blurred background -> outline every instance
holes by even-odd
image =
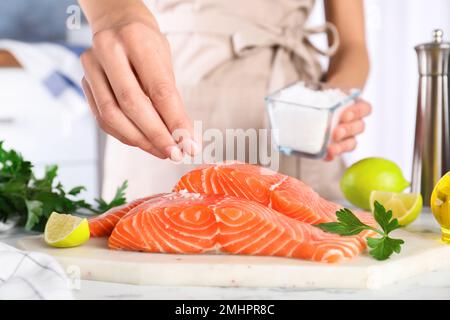
[[[19,150],[41,170],[48,164],[58,163],[61,179],[65,186],[85,185],[88,190],[84,197],[91,199],[99,194],[101,175],[102,139],[91,116],[78,85],[82,76],[78,56],[90,43],[90,32],[74,0],[1,0],[0,5],[0,140],[6,140],[6,146]],[[367,124],[367,131],[359,140],[359,148],[344,158],[349,164],[367,156],[380,156],[393,160],[401,166],[407,178],[411,175],[418,79],[417,64],[414,46],[420,43],[431,41],[432,30],[439,27],[445,31],[445,40],[450,40],[450,0],[365,0],[368,45],[371,59],[371,74],[363,97],[372,103],[374,111]],[[309,23],[313,26],[323,22],[323,2],[319,0]],[[326,40],[320,36],[313,40],[320,46],[324,46]],[[25,47],[23,42],[12,42],[8,39],[40,44]],[[59,44],[58,48],[46,45],[47,42]],[[6,51],[13,52],[16,59],[6,55]]]

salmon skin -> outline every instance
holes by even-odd
[[[158,198],[160,195],[156,195],[138,199],[131,202],[127,204],[121,206],[115,207],[100,215],[96,217],[92,218],[88,221],[89,225],[90,233],[92,237],[104,237],[109,236],[120,219],[125,215],[132,209],[149,200],[154,198]]]
[[[223,253],[249,255],[275,256],[310,260],[320,262],[333,263],[352,258],[364,249],[364,244],[354,237],[342,237],[324,232],[314,226],[290,218],[258,202],[227,196],[184,193],[170,193],[152,198],[133,208],[118,222],[109,238],[108,244],[110,249],[163,253],[197,254],[206,253]]]
[[[316,224],[336,221],[336,211],[340,210],[342,206],[327,200],[323,198],[310,187],[301,181],[297,179],[281,174],[259,166],[233,162],[234,163],[216,164],[208,165],[197,168],[184,175],[174,187],[174,191],[186,190],[193,193],[223,195],[227,195],[254,201],[269,207],[293,219],[310,224]],[[358,217],[365,223],[373,226],[377,225],[372,215],[364,212],[357,212]]]

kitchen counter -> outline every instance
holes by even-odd
[[[218,287],[173,287],[151,286],[141,286],[82,280],[73,292],[76,299],[219,299],[253,299],[257,300],[272,299],[389,299],[450,299],[450,268],[410,278],[399,283],[376,290],[324,289],[293,289],[271,288],[240,288]],[[431,224],[434,230],[436,226],[430,214],[425,214],[410,227],[416,230],[429,230]],[[23,232],[17,229],[6,233],[0,233],[0,241],[4,241],[13,245],[19,237],[25,236]]]
[[[171,287],[149,286],[137,286],[90,281],[82,281],[80,290],[75,292],[75,298],[80,299],[200,299],[215,299],[219,300],[234,299],[252,299],[256,300],[279,299],[292,299],[296,300],[307,299],[378,299],[450,299],[450,270],[443,271],[434,272],[410,279],[401,283],[378,290],[339,290],[329,289],[311,290],[268,288],[228,288],[206,287]]]

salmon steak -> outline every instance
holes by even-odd
[[[270,206],[262,205],[263,201],[250,201],[245,199],[221,195],[196,194],[185,192],[176,192],[152,197],[129,210],[116,224],[108,241],[109,249],[161,253],[196,254],[211,253],[221,253],[245,255],[273,256],[303,259],[319,262],[333,263],[352,258],[364,250],[365,245],[355,237],[343,237],[325,232],[309,224],[293,219],[274,210]]]
[[[281,174],[259,166],[235,162],[230,163],[216,164],[202,166],[189,172],[182,177],[174,188],[174,192],[184,190],[190,192],[203,194],[226,195],[254,201],[271,208],[293,219],[310,224],[316,224],[336,221],[336,211],[342,209],[341,205],[334,203],[323,198],[310,187],[301,181],[297,179]],[[361,221],[369,225],[375,226],[376,222],[371,214],[364,212],[355,213]]]
[[[92,237],[104,237],[109,236],[120,219],[132,209],[146,201],[157,197],[158,199],[159,195],[151,196],[135,200],[127,204],[121,206],[115,207],[96,217],[89,219],[89,225],[90,233]]]

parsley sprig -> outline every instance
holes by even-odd
[[[395,239],[388,236],[394,230],[401,228],[396,218],[393,219],[392,210],[387,211],[379,202],[375,201],[374,206],[374,218],[381,228],[382,229],[378,229],[365,224],[356,217],[351,210],[345,208],[336,212],[337,222],[325,223],[314,225],[325,232],[337,234],[343,236],[352,236],[360,234],[362,231],[369,230],[373,231],[381,236],[376,238],[370,237],[367,238],[367,244],[370,249],[369,254],[377,260],[387,260],[394,252],[398,254],[401,250],[401,245],[403,245],[404,241],[400,239]]]
[[[100,198],[95,200],[95,205],[91,205],[84,200],[78,198],[81,192],[85,190],[85,187],[79,186],[66,191],[61,183],[57,181],[58,169],[56,165],[47,167],[42,178],[37,178],[33,170],[33,166],[31,162],[24,159],[21,154],[13,150],[6,150],[3,146],[3,142],[0,140],[0,221],[5,221],[12,218],[18,218],[19,224],[28,230],[43,231],[48,218],[53,211],[64,213],[88,215],[100,214],[108,210],[113,207],[126,203],[125,192],[127,185],[126,181],[119,187],[113,200],[108,202]]]

